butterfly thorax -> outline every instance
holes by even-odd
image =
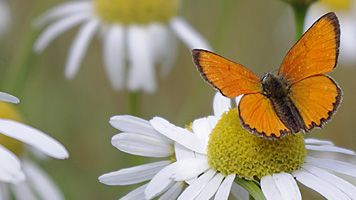
[[[288,96],[289,90],[289,85],[286,80],[283,79],[283,77],[270,73],[266,73],[262,78],[262,81],[261,79],[262,84],[263,94],[269,98],[282,98]]]
[[[266,96],[270,101],[277,115],[286,127],[287,127],[294,133],[298,132],[305,129],[304,124],[299,112],[291,100],[289,96],[290,90],[290,84],[281,76],[276,75],[271,73],[266,73],[262,78],[261,82],[262,84],[262,94]]]

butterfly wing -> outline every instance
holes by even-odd
[[[298,83],[293,84],[290,90],[290,97],[294,104],[298,110],[304,122],[305,126],[305,131],[307,132],[315,127],[322,127],[331,117],[336,111],[336,110],[340,104],[342,96],[342,93],[336,82],[330,77],[326,75],[319,75],[310,77],[298,82]]]
[[[340,31],[338,19],[334,13],[327,13],[314,23],[311,27],[291,49],[284,59],[279,70],[278,74],[284,76],[289,83],[292,84],[311,76],[329,72],[335,68],[336,66],[339,51],[340,37]]]
[[[251,71],[242,65],[233,62],[214,53],[204,50],[196,49],[192,51],[194,63],[195,63],[203,78],[222,93],[226,97],[233,98],[242,94],[247,94],[256,93],[261,91],[261,86],[259,77]]]
[[[238,108],[240,117],[242,124],[245,128],[258,135],[263,136],[269,138],[273,137],[275,138],[279,138],[284,135],[291,132],[283,123],[277,115],[269,99],[265,96],[259,93],[255,93],[257,94],[252,94],[244,95],[240,101]]]

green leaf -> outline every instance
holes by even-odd
[[[235,180],[235,182],[248,191],[251,197],[253,197],[254,200],[266,200],[265,196],[264,196],[262,191],[259,186],[257,182],[253,181],[250,181],[242,179],[237,177]]]

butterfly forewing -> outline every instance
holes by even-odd
[[[324,75],[319,75],[317,76],[309,77],[295,84],[291,88],[291,92],[290,97],[294,104],[298,110],[304,122],[306,130],[304,131],[308,131],[315,127],[321,127],[326,121],[330,119],[335,112],[341,101],[341,90],[333,79],[328,76]]]
[[[192,51],[194,61],[203,78],[211,84],[217,89],[224,95],[230,98],[238,96],[242,94],[247,94],[256,93],[261,91],[260,80],[258,76],[248,69],[242,65],[235,63],[216,54],[205,50],[196,49]]]
[[[279,70],[278,74],[282,76],[292,84],[297,82],[303,79],[314,75],[323,74],[331,71],[336,65],[339,51],[340,35],[340,31],[338,19],[334,13],[328,13],[315,22],[312,26],[290,50],[284,59]]]

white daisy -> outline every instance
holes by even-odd
[[[36,129],[21,123],[13,120],[20,120],[19,115],[14,107],[7,103],[0,102],[0,170],[0,198],[5,200],[14,198],[17,199],[41,199],[45,200],[50,199],[59,200],[63,199],[62,195],[47,174],[34,164],[30,159],[25,156],[25,150],[32,151],[39,151],[48,156],[59,159],[64,159],[68,157],[68,153],[64,146],[57,141],[46,134]],[[7,101],[18,102],[18,99],[12,96],[5,95]],[[4,96],[0,95],[2,100]]]
[[[211,199],[215,194],[215,199],[227,199],[230,189],[236,176],[248,180],[259,181],[263,193],[267,200],[279,200],[301,199],[301,194],[296,180],[319,193],[328,199],[356,199],[356,187],[337,175],[340,174],[356,177],[356,166],[351,164],[333,159],[320,158],[320,154],[316,154],[312,152],[332,152],[355,156],[355,152],[335,146],[332,142],[314,139],[304,139],[302,134],[291,135],[280,140],[272,141],[263,139],[249,133],[242,128],[239,122],[236,109],[230,109],[230,101],[217,93],[214,101],[215,111],[215,116],[194,120],[191,131],[177,127],[162,118],[156,117],[149,122],[159,132],[187,149],[184,157],[177,157],[177,162],[170,167],[163,175],[159,176],[163,170],[156,175],[148,185],[146,189],[146,197],[151,197],[160,192],[167,180],[186,181],[194,180],[177,199]],[[243,197],[248,199],[248,195]]]
[[[153,158],[158,158],[163,159],[160,161],[123,169],[105,174],[99,177],[99,182],[109,185],[130,185],[149,181],[158,172],[173,162],[171,158],[174,158],[174,152],[173,141],[160,134],[150,125],[148,121],[132,116],[115,116],[110,119],[110,125],[122,132],[112,137],[112,145],[119,149],[119,150],[130,154],[135,155]],[[181,192],[184,186],[182,182],[177,182],[174,184],[170,184],[162,194],[161,199],[167,199],[167,197],[175,196]],[[144,199],[144,192],[148,184],[144,184],[121,198],[122,200],[129,200]]]
[[[200,48],[211,49],[206,41],[184,20],[176,15],[178,8],[179,0],[142,0],[138,1],[124,0],[89,0],[85,1],[75,1],[62,4],[50,10],[38,19],[36,23],[39,26],[43,26],[55,20],[53,24],[49,25],[38,39],[34,46],[36,52],[41,53],[48,45],[52,41],[64,32],[77,25],[82,24],[78,33],[70,49],[65,69],[65,74],[67,78],[73,78],[79,69],[80,64],[92,39],[97,33],[103,44],[103,54],[106,72],[114,89],[121,89],[125,84],[125,78],[127,83],[127,88],[132,91],[143,90],[147,92],[155,91],[156,87],[154,67],[161,64],[161,74],[164,75],[170,71],[176,52],[176,43],[175,36],[182,40],[189,48]],[[130,65],[126,76],[126,64]]]
[[[120,150],[127,153],[146,157],[161,158],[162,161],[155,162],[138,166],[123,169],[105,174],[99,177],[99,181],[108,185],[128,185],[146,182],[146,183],[121,198],[126,200],[135,199],[151,199],[158,196],[160,200],[169,199],[176,199],[190,182],[190,181],[184,182],[180,180],[168,179],[166,178],[173,168],[180,165],[180,162],[175,162],[187,157],[195,156],[195,154],[188,149],[177,143],[176,143],[162,135],[154,129],[148,121],[132,116],[115,116],[110,119],[111,125],[122,132],[116,135],[112,138],[112,144]],[[241,189],[238,185],[234,184],[233,191],[234,195],[241,194]]]
[[[4,0],[0,0],[0,36],[1,36],[7,32],[9,28],[10,22],[10,10],[8,6],[6,1]]]
[[[322,15],[328,12],[332,11],[336,11],[340,22],[341,30],[340,59],[340,63],[348,65],[352,65],[356,63],[356,4],[356,0],[321,0],[316,3],[312,5],[307,14],[305,26],[306,30],[314,21]]]

